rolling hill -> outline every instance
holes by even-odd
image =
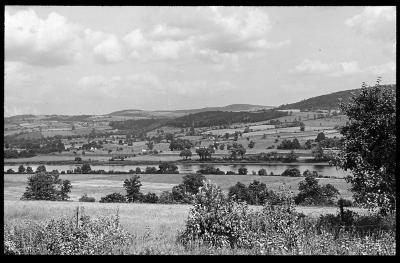
[[[323,110],[338,109],[339,98],[346,102],[352,97],[352,93],[357,94],[359,93],[361,89],[355,89],[351,90],[347,90],[333,93],[314,97],[294,103],[281,105],[277,109],[281,110],[282,109],[290,109],[311,110],[315,110],[319,109]],[[396,92],[396,84],[389,85],[381,85],[384,87],[392,89]]]
[[[219,107],[207,107],[198,109],[176,110],[170,110],[172,111],[165,110],[149,111],[133,109],[124,110],[113,112],[106,115],[109,116],[113,116],[136,117],[159,118],[171,118],[180,117],[185,115],[198,113],[202,112],[215,111],[237,112],[242,111],[251,112],[265,109],[267,110],[275,107],[269,106],[258,105],[246,104],[232,104],[227,106]]]

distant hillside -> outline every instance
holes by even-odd
[[[275,107],[269,106],[258,105],[246,104],[233,104],[228,106],[220,107],[209,107],[197,109],[177,110],[172,110],[170,111],[166,110],[148,111],[133,109],[124,110],[113,112],[106,115],[109,116],[117,116],[132,117],[163,118],[171,118],[180,117],[185,115],[198,113],[202,112],[213,111],[225,111],[229,112],[230,111],[234,112],[243,111],[250,111],[248,112],[256,111],[264,109],[270,109]]]
[[[202,127],[213,126],[228,125],[239,122],[255,122],[268,120],[285,116],[288,114],[285,112],[280,112],[272,109],[270,110],[263,110],[256,112],[247,112],[243,111],[239,112],[217,111],[209,111],[196,113],[173,119],[167,122],[166,124],[171,126],[178,127],[190,127],[193,123],[195,127]]]
[[[179,110],[173,111],[179,113],[192,114],[201,112],[214,111],[225,111],[229,112],[230,111],[234,112],[243,111],[256,111],[264,109],[268,110],[274,108],[273,106],[254,105],[250,104],[233,104],[222,107],[209,107],[197,109],[185,110]]]
[[[312,110],[323,109],[325,110],[336,109],[340,108],[338,107],[339,97],[345,102],[349,100],[352,96],[351,92],[352,93],[359,94],[361,89],[355,89],[351,90],[347,90],[319,96],[300,101],[295,103],[282,105],[276,109],[289,109]],[[389,85],[381,85],[384,87],[392,89],[396,92],[396,84]]]
[[[133,132],[141,133],[142,132],[146,132],[151,130],[156,129],[164,125],[167,119],[142,119],[138,120],[133,120],[117,121],[113,121],[108,124],[114,129],[125,130],[129,130]]]

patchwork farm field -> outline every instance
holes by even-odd
[[[123,182],[126,179],[131,177],[131,175],[125,174],[66,174],[59,177],[62,179],[67,179],[71,181],[72,187],[70,195],[72,201],[77,201],[85,193],[95,198],[97,202],[101,197],[114,192],[124,193]],[[283,183],[290,187],[296,195],[298,191],[298,183],[305,179],[302,177],[269,176],[240,175],[206,175],[206,178],[220,186],[223,190],[227,192],[229,188],[239,182],[241,182],[247,185],[255,179],[266,184],[268,189],[276,191]],[[149,192],[153,192],[159,195],[162,191],[171,191],[172,187],[181,183],[184,174],[140,174],[140,180],[142,184],[141,192],[145,193]],[[19,200],[25,190],[29,175],[23,174],[4,174],[4,200]],[[342,179],[319,178],[320,185],[331,184],[339,190],[341,197],[348,199],[352,199],[352,195],[348,188],[351,186]]]

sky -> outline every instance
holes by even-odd
[[[4,116],[24,114],[103,114],[126,109],[157,110],[189,109],[242,103],[272,106],[295,102],[312,97],[343,90],[360,88],[363,81],[372,86],[379,75],[384,84],[396,83],[396,7],[387,6],[311,7],[211,7],[205,6],[197,7],[105,6],[5,6]]]

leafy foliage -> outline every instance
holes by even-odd
[[[301,175],[300,170],[296,168],[289,168],[285,170],[281,175],[283,176],[296,177],[300,177]]]
[[[120,225],[118,216],[104,217],[95,218],[82,214],[79,218],[65,217],[38,222],[28,221],[21,221],[6,223],[4,227],[4,254],[20,255],[25,254],[33,255],[37,254],[60,255],[92,255],[117,254],[133,242],[133,236],[123,229]]]
[[[296,204],[305,205],[334,205],[334,199],[339,195],[339,191],[331,184],[327,184],[323,186],[320,186],[317,179],[312,175],[307,175],[303,181],[299,182],[299,192],[295,199]]]
[[[40,200],[61,201],[69,199],[68,193],[72,187],[69,180],[63,180],[59,179],[59,175],[54,173],[39,172],[32,175],[28,178],[28,184],[24,193],[21,199],[24,200]]]
[[[194,146],[193,145],[191,141],[186,139],[172,139],[169,147],[171,151],[178,150],[183,151],[181,150],[188,149],[189,149]]]
[[[210,144],[207,148],[203,147],[196,149],[196,153],[199,155],[200,159],[200,160],[204,160],[211,159],[212,154],[215,153],[214,147],[211,145]]]
[[[89,197],[86,193],[84,194],[83,194],[81,198],[80,197],[79,202],[95,202],[95,198],[93,197]]]
[[[390,211],[395,209],[396,189],[396,178],[395,174],[396,166],[396,94],[393,89],[382,86],[378,82],[374,87],[368,87],[364,84],[359,94],[352,97],[348,104],[344,103],[339,104],[342,110],[349,118],[349,124],[342,128],[341,133],[344,137],[344,143],[343,148],[332,163],[345,170],[351,170],[352,176],[348,177],[347,181],[351,183],[355,201],[370,208],[379,207],[383,213]]]
[[[101,198],[99,202],[102,203],[125,203],[126,201],[126,197],[123,195],[119,193],[111,193],[113,194],[109,194]]]
[[[238,156],[241,156],[242,160],[246,152],[246,150],[243,146],[242,144],[237,144],[239,143],[234,142],[230,149],[229,148],[230,153],[230,157],[234,159],[237,159]]]
[[[128,203],[134,202],[138,200],[140,200],[140,188],[142,185],[139,179],[140,179],[140,176],[139,175],[135,175],[128,179],[126,179],[125,178],[124,183],[123,185],[126,191],[126,199]]]
[[[186,159],[187,159],[192,156],[192,151],[191,153],[190,149],[185,149],[180,152],[180,156],[185,158]]]
[[[297,138],[295,138],[291,141],[286,139],[282,140],[280,145],[277,146],[278,149],[300,149],[301,147],[299,142]]]

